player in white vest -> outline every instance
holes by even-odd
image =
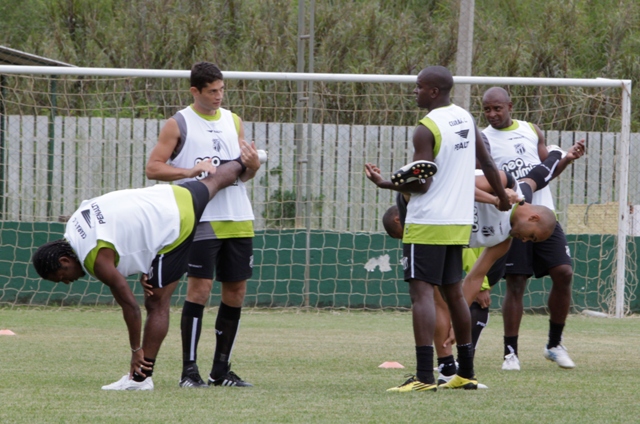
[[[238,140],[244,140],[244,132],[241,119],[235,114],[221,107],[225,87],[222,72],[214,65],[205,61],[193,64],[190,81],[193,103],[170,118],[160,132],[158,142],[151,152],[146,169],[147,178],[165,181],[182,181],[203,178],[207,172],[201,165],[203,160],[210,159],[213,164],[223,163],[236,157],[242,152],[247,158],[243,158],[246,170],[233,185],[221,191],[207,206],[197,230],[189,261],[187,294],[182,313],[181,326],[183,365],[180,387],[205,388],[209,385],[248,387],[253,385],[243,380],[230,369],[230,358],[239,327],[241,312],[246,291],[247,279],[252,276],[253,258],[254,216],[244,183],[255,176],[261,164],[254,144],[241,146]],[[203,312],[213,286],[214,268],[216,279],[221,282],[221,300],[215,325],[216,345],[207,385],[201,378],[197,364],[197,349],[202,326]]]
[[[103,386],[103,390],[153,390],[152,374],[159,349],[169,327],[170,299],[177,282],[186,271],[189,253],[197,224],[209,200],[217,193],[234,182],[244,169],[236,160],[216,168],[207,160],[202,167],[208,166],[208,178],[179,185],[157,185],[146,188],[115,191],[83,202],[68,221],[63,239],[50,242],[38,248],[32,258],[33,266],[41,277],[50,281],[68,284],[88,274],[96,278],[109,287],[115,299],[122,308],[129,335],[129,341],[132,353],[129,373],[113,384]],[[146,319],[143,336],[141,340],[142,320],[139,305],[125,277],[138,273],[144,274]]]
[[[551,236],[555,228],[556,219],[552,211],[545,207],[531,205],[532,194],[536,189],[545,187],[556,169],[563,169],[576,157],[572,151],[563,159],[559,150],[551,153],[545,162],[535,167],[523,178],[516,182],[512,175],[500,170],[501,178],[513,204],[512,209],[506,212],[499,211],[496,207],[498,200],[481,171],[476,170],[475,191],[474,222],[468,248],[463,251],[463,268],[467,274],[463,284],[463,292],[470,306],[472,321],[472,343],[475,349],[482,331],[488,320],[489,290],[504,276],[505,255],[511,242],[511,237],[523,240],[541,241]],[[449,312],[443,299],[436,291],[437,325],[434,339],[435,349],[438,355],[438,385],[448,382],[455,373],[456,367],[451,348]],[[388,209],[383,216],[383,225],[390,237],[402,239],[408,199],[400,192],[396,199],[396,204]],[[379,169],[375,167],[370,171],[379,173]],[[528,203],[518,204],[522,198]]]
[[[414,91],[418,106],[429,111],[416,128],[413,135],[414,161],[432,161],[438,166],[438,172],[434,177],[398,185],[382,179],[374,170],[375,164],[365,164],[366,175],[380,188],[410,193],[403,242],[403,262],[412,302],[412,311],[417,363],[417,373],[402,384],[388,390],[393,392],[434,391],[438,389],[433,373],[433,344],[436,316],[434,293],[436,285],[444,293],[450,310],[458,342],[458,368],[456,376],[440,387],[447,389],[476,389],[478,385],[473,366],[473,348],[471,344],[471,327],[469,309],[462,293],[462,247],[468,243],[473,221],[474,171],[477,158],[492,187],[500,199],[500,210],[510,210],[510,205],[495,164],[487,152],[472,116],[465,110],[451,103],[450,92],[453,87],[453,78],[449,70],[440,66],[431,66],[420,71]]]
[[[563,330],[570,307],[573,270],[569,248],[562,227],[558,223],[554,235],[544,242],[535,244],[513,241],[507,258],[506,273],[507,288],[502,307],[504,322],[504,359],[502,370],[519,370],[518,345],[519,328],[523,313],[523,298],[528,278],[533,275],[537,278],[549,275],[552,281],[552,288],[549,294],[550,325],[548,341],[543,351],[544,358],[554,361],[562,368],[575,368],[574,363],[561,343]],[[534,124],[511,119],[512,105],[510,97],[504,88],[494,87],[487,90],[483,96],[483,109],[485,117],[490,125],[483,132],[489,140],[491,148],[491,154],[499,168],[513,173],[518,177],[546,158],[548,151],[542,131]],[[533,202],[554,209],[553,201],[548,187],[534,194]],[[584,142],[580,141],[571,148],[584,153]]]

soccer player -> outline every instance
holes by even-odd
[[[545,162],[537,166],[516,184],[515,178],[501,170],[501,178],[514,205],[511,211],[501,212],[496,208],[497,198],[492,195],[492,190],[486,179],[480,172],[476,171],[476,184],[474,214],[474,222],[468,248],[463,250],[463,267],[467,274],[463,284],[463,292],[469,304],[472,318],[472,343],[475,349],[482,330],[488,321],[489,291],[504,275],[505,255],[511,242],[510,237],[540,241],[549,237],[554,232],[556,220],[555,216],[548,208],[520,202],[521,199],[531,201],[532,194],[536,189],[545,187],[556,169],[563,169],[575,158],[573,150],[564,159],[560,151],[553,151]],[[438,385],[446,383],[455,373],[456,365],[451,352],[451,344],[453,340],[448,337],[450,328],[449,312],[441,297],[436,295],[437,319],[435,342],[435,349],[438,355]],[[396,199],[396,205],[390,207],[383,216],[383,227],[392,238],[402,238],[408,198],[399,193]],[[370,171],[379,173],[379,169],[375,167]]]
[[[413,134],[414,161],[433,161],[440,170],[434,177],[398,185],[382,179],[380,174],[372,172],[374,165],[365,164],[365,173],[379,188],[396,190],[412,194],[408,205],[403,242],[404,279],[408,282],[412,303],[413,328],[416,348],[417,373],[402,384],[388,390],[393,392],[436,391],[437,387],[433,372],[433,343],[436,315],[433,293],[437,285],[445,295],[458,344],[458,370],[456,376],[440,387],[448,389],[476,389],[478,385],[473,365],[474,352],[471,343],[471,327],[469,309],[462,293],[462,247],[468,243],[473,221],[474,171],[477,158],[487,178],[498,197],[501,211],[511,207],[495,165],[487,152],[472,116],[465,110],[451,103],[450,92],[453,87],[453,78],[449,70],[440,66],[431,66],[420,71],[414,91],[418,106],[428,110],[428,114],[420,121]]]
[[[504,355],[503,370],[519,370],[518,345],[519,328],[523,314],[523,298],[528,278],[534,275],[537,279],[548,274],[553,282],[548,301],[550,316],[548,340],[543,352],[545,358],[556,363],[563,368],[574,368],[575,365],[562,344],[562,336],[571,301],[571,288],[573,272],[570,252],[562,227],[557,223],[555,233],[546,242],[536,244],[513,241],[507,258],[506,275],[507,288],[502,307],[504,322]],[[499,168],[515,173],[517,178],[545,159],[549,155],[543,133],[535,124],[512,119],[512,103],[509,95],[502,87],[492,87],[483,94],[483,107],[484,115],[490,125],[482,132],[488,137],[491,147],[491,154]],[[554,209],[553,201],[549,188],[544,188],[533,195],[533,202]],[[577,143],[572,147],[579,151],[584,151],[584,144]]]
[[[216,344],[211,371],[208,375],[208,384],[218,386],[252,387],[230,369],[230,357],[237,336],[248,277],[252,277],[253,259],[254,216],[244,183],[255,176],[261,164],[254,144],[241,146],[239,140],[245,139],[241,118],[221,106],[224,96],[225,85],[222,73],[215,65],[207,62],[199,62],[192,66],[190,80],[193,103],[170,118],[161,130],[157,144],[150,153],[146,168],[147,178],[165,181],[186,181],[202,178],[205,174],[199,165],[205,157],[215,163],[237,157],[241,151],[247,155],[246,169],[235,183],[221,191],[207,206],[196,231],[193,248],[189,260],[187,295],[182,312],[181,327],[183,366],[180,387],[204,388],[208,386],[201,378],[197,364],[197,350],[201,332],[204,309],[213,286],[214,267],[217,280],[221,282],[221,299],[215,324]]]
[[[109,287],[117,303],[121,306],[128,331],[131,350],[130,372],[118,381],[102,388],[106,390],[153,390],[152,376],[158,352],[169,327],[170,299],[178,281],[187,269],[187,260],[197,224],[209,200],[225,187],[233,184],[245,167],[235,160],[215,168],[208,159],[200,165],[209,174],[205,179],[177,185],[157,185],[146,188],[115,191],[83,202],[68,221],[63,239],[46,243],[38,248],[31,259],[35,268],[42,278],[58,283],[68,284],[88,274],[96,278]],[[145,281],[152,289],[145,288],[145,305],[147,316],[142,341],[141,336],[142,322],[140,308],[125,278],[136,273],[145,273]]]

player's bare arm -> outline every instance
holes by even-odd
[[[538,155],[539,157],[541,162],[545,160],[546,159],[548,155],[548,151],[546,145],[546,140],[544,135],[540,128],[535,124],[532,124],[535,131],[538,137],[538,145],[537,143]]]
[[[240,157],[242,161],[242,163],[246,166],[246,170],[240,175],[240,180],[245,182],[255,177],[261,165],[256,147],[254,142],[248,143],[244,138],[244,132],[241,128],[241,138],[239,138],[239,141],[241,153]]]
[[[176,119],[170,118],[162,128],[159,135],[158,142],[151,151],[145,170],[147,178],[155,180],[166,181],[173,181],[185,178],[193,178],[205,172],[214,173],[216,169],[209,160],[200,162],[190,169],[184,168],[177,168],[167,163],[177,146],[180,136],[180,132]]]
[[[144,352],[141,348],[141,331],[142,325],[141,312],[138,304],[124,276],[117,270],[115,265],[116,259],[116,252],[107,248],[102,248],[98,252],[94,266],[95,277],[109,287],[116,302],[121,306],[124,319],[128,329],[130,345],[132,351],[130,371],[130,376],[133,376],[134,370],[145,377],[144,370],[149,370],[154,365],[144,360]]]
[[[555,178],[563,172],[569,164],[570,164],[575,160],[581,158],[586,152],[585,140],[583,139],[575,143],[567,152],[564,158],[561,159],[553,173],[552,178]]]
[[[480,291],[485,277],[494,263],[508,252],[511,243],[511,238],[508,238],[497,245],[485,248],[463,281],[463,293],[469,305],[474,301]]]

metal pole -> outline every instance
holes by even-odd
[[[296,82],[297,88],[296,121],[294,128],[294,137],[296,148],[296,186],[295,224],[295,228],[301,228],[303,224],[303,219],[302,215],[303,211],[303,183],[302,179],[303,175],[303,169],[305,162],[303,155],[304,134],[303,133],[305,106],[306,107],[306,99],[304,91],[305,87],[305,82],[301,80]],[[305,43],[308,38],[305,28],[305,0],[298,1],[298,47],[297,70],[300,74],[305,72]]]
[[[48,127],[48,152],[47,175],[47,218],[53,218],[53,179],[54,163],[55,121],[57,105],[57,98],[56,94],[57,88],[57,76],[52,75],[50,79],[50,92],[51,106]]]
[[[304,210],[303,195],[303,169],[306,164],[306,157],[303,157],[304,148],[303,143],[304,134],[303,130],[304,120],[304,115],[307,99],[304,95],[304,80],[297,80],[297,89],[296,120],[294,128],[294,139],[296,146],[296,191],[295,220],[295,228],[301,228],[303,224],[303,219],[302,214]],[[297,73],[305,73],[305,42],[310,37],[306,34],[305,25],[305,6],[306,0],[300,0],[298,3],[298,42]],[[308,272],[308,262],[306,260],[304,276],[304,306],[309,307],[309,294],[310,288],[307,276]]]
[[[456,75],[461,76],[470,76],[472,72],[473,44],[474,22],[474,0],[460,0],[460,4],[458,32],[458,40],[456,58]],[[467,84],[462,85],[456,85],[453,98],[456,104],[468,110],[470,107],[471,87]]]
[[[311,186],[312,182],[311,156],[312,152],[313,102],[313,81],[308,81],[307,119],[308,119],[307,130],[307,150],[305,163],[307,172],[305,188],[306,206],[305,220],[306,234],[306,250],[304,276],[306,295],[306,306],[309,306],[309,293],[311,250],[311,215],[313,212],[313,202]],[[315,0],[311,0],[310,9],[309,36],[309,55],[308,59],[309,65],[309,73],[314,73],[314,34],[315,28],[314,24],[315,14]]]
[[[6,79],[4,75],[0,75],[0,220],[4,220],[4,208],[5,186],[6,182],[5,177],[5,158],[6,150],[5,146],[6,122],[6,113],[4,100],[6,96]]]
[[[625,288],[627,241],[629,212],[628,199],[629,167],[630,143],[630,124],[631,102],[631,81],[629,80],[624,82],[622,89],[622,113],[621,122],[620,145],[619,153],[620,157],[620,165],[618,173],[619,188],[618,189],[619,213],[616,264],[617,262],[616,275],[616,293],[615,318],[623,318],[625,309]]]

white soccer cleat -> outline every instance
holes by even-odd
[[[561,158],[564,158],[567,154],[568,153],[557,145],[548,145],[547,148],[548,152],[557,151],[561,152]]]
[[[507,355],[506,354],[504,361],[502,365],[502,370],[513,371],[520,371],[520,362],[516,354],[515,353],[511,353]]]
[[[267,152],[264,150],[257,150],[258,155],[260,163],[262,164],[266,163],[267,159]]]
[[[555,362],[562,368],[571,369],[575,367],[575,363],[570,358],[566,349],[562,344],[557,346],[549,349],[545,347],[544,352],[544,356],[547,360]]]
[[[117,391],[132,390],[149,391],[154,389],[154,385],[151,377],[146,378],[143,382],[137,382],[132,379],[129,379],[129,375],[127,374],[117,381],[108,385],[102,386],[102,390]]]

